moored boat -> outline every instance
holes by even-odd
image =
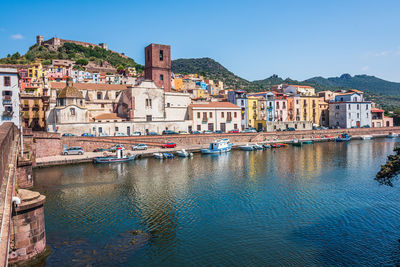
[[[291,142],[292,145],[294,146],[301,147],[302,146],[302,142],[301,142],[296,138],[294,138]]]
[[[177,151],[176,153],[178,157],[192,157],[193,155],[193,153],[189,152],[184,149]]]
[[[313,141],[311,140],[305,140],[307,141],[302,141],[302,144],[313,144]]]
[[[373,138],[373,136],[371,135],[365,135],[360,137],[362,138],[360,139],[365,140],[369,140]]]
[[[280,148],[288,146],[287,144],[281,143],[274,143],[270,146],[273,148]]]
[[[386,136],[389,138],[397,138],[399,135],[397,133],[393,133],[391,132]]]
[[[167,153],[162,153],[164,158],[167,159],[176,157],[171,153],[169,153],[165,152]]]
[[[255,150],[255,149],[253,145],[246,144],[246,145],[239,146],[239,149],[246,151],[251,151]]]
[[[263,150],[263,146],[258,144],[254,144],[253,147],[255,150]]]
[[[344,142],[349,141],[351,140],[351,136],[346,133],[342,133],[344,134],[340,134],[336,139],[335,137],[335,142]]]
[[[210,143],[210,144],[208,149],[201,149],[201,153],[204,154],[212,154],[228,152],[230,151],[232,146],[233,146],[233,143],[229,143],[229,139],[220,139]]]
[[[269,144],[263,144],[263,148],[266,149],[270,149],[271,147],[271,145]]]
[[[163,159],[164,157],[163,153],[153,153],[154,158],[157,159]]]
[[[134,160],[136,157],[136,155],[132,155],[128,153],[127,155],[123,155],[123,148],[119,148],[116,150],[116,154],[115,156],[107,155],[107,153],[103,154],[105,155],[101,157],[97,157],[93,158],[93,162],[96,163],[113,163],[130,161]]]

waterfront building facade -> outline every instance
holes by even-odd
[[[240,130],[240,126],[242,120],[240,116],[241,111],[241,107],[238,106],[229,102],[209,102],[211,103],[199,104],[191,104],[189,107],[189,120],[193,122],[193,131],[217,131],[227,132],[231,130]]]
[[[14,68],[0,68],[0,88],[2,100],[1,102],[0,109],[1,118],[0,125],[4,122],[12,122],[18,127],[20,127],[20,100],[19,93],[20,91],[18,83],[18,70]]]
[[[358,93],[352,92],[342,93],[336,95],[333,101],[329,103],[329,127],[352,128],[367,127],[371,127],[372,122],[371,109],[371,102],[364,101],[362,96]]]
[[[246,92],[244,91],[239,90],[235,91],[231,90],[232,91],[228,91],[227,98],[229,102],[241,108],[241,126],[242,130],[249,127],[248,116],[248,100]]]
[[[371,123],[371,127],[393,127],[393,118],[388,117],[384,116],[384,110],[375,108],[372,108],[371,111],[372,119]]]

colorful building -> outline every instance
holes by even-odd
[[[232,90],[227,92],[227,98],[229,102],[238,106],[241,108],[241,120],[242,120],[241,124],[242,130],[246,128],[248,128],[249,123],[248,122],[248,101],[247,96],[245,91],[239,91],[241,90],[234,91]]]
[[[319,97],[317,96],[311,96],[301,95],[300,98],[300,117],[302,121],[309,121],[315,124],[319,125],[320,123],[320,118],[319,101]]]

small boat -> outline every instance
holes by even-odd
[[[111,163],[122,162],[131,161],[135,159],[136,157],[136,155],[132,155],[128,153],[127,155],[123,155],[123,148],[118,148],[116,151],[116,156],[107,155],[107,153],[104,153],[104,156],[100,157],[97,157],[93,158],[93,162],[96,163]]]
[[[278,143],[274,143],[270,146],[273,148],[280,148],[288,146],[286,145],[288,144]]]
[[[344,134],[340,134],[336,139],[335,137],[335,142],[344,142],[349,141],[351,140],[351,136],[350,136],[346,133],[342,133]]]
[[[208,149],[201,149],[201,153],[204,154],[212,154],[228,152],[230,151],[232,146],[233,146],[233,143],[229,143],[229,139],[220,139],[210,143],[210,144]]]
[[[293,146],[301,147],[302,146],[302,142],[301,142],[296,138],[294,138],[291,143]]]
[[[157,159],[163,159],[164,157],[163,153],[153,153],[154,158]]]
[[[162,153],[164,158],[167,159],[174,158],[175,156],[171,153]]]
[[[389,133],[390,134],[386,136],[389,138],[397,138],[399,135],[396,133],[391,133],[393,132]]]
[[[302,141],[302,144],[313,144],[313,141],[311,140],[305,140],[307,141]]]
[[[365,140],[369,140],[373,138],[373,136],[371,135],[365,135],[360,137],[362,138],[360,139]]]
[[[255,150],[263,150],[263,146],[258,144],[254,144],[253,147]]]
[[[246,151],[251,151],[255,150],[255,149],[253,145],[246,144],[246,145],[239,146],[239,149]]]
[[[193,153],[189,152],[184,149],[177,151],[176,153],[178,157],[192,157],[193,155]]]
[[[270,149],[271,147],[271,145],[269,144],[264,144],[262,145],[264,149]]]

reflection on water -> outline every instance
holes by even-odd
[[[378,265],[399,263],[400,248],[396,240],[400,237],[400,197],[399,186],[392,188],[378,186],[373,177],[394,147],[393,140],[381,139],[376,141],[353,141],[349,143],[323,143],[273,150],[248,152],[240,151],[219,155],[196,156],[191,159],[158,160],[145,159],[123,164],[105,165],[86,164],[40,169],[35,171],[36,188],[47,196],[47,202],[45,207],[47,239],[53,252],[46,262],[50,265],[79,266],[89,264],[108,266],[217,265],[367,265],[373,263]],[[143,236],[131,237],[132,230],[143,230]]]

